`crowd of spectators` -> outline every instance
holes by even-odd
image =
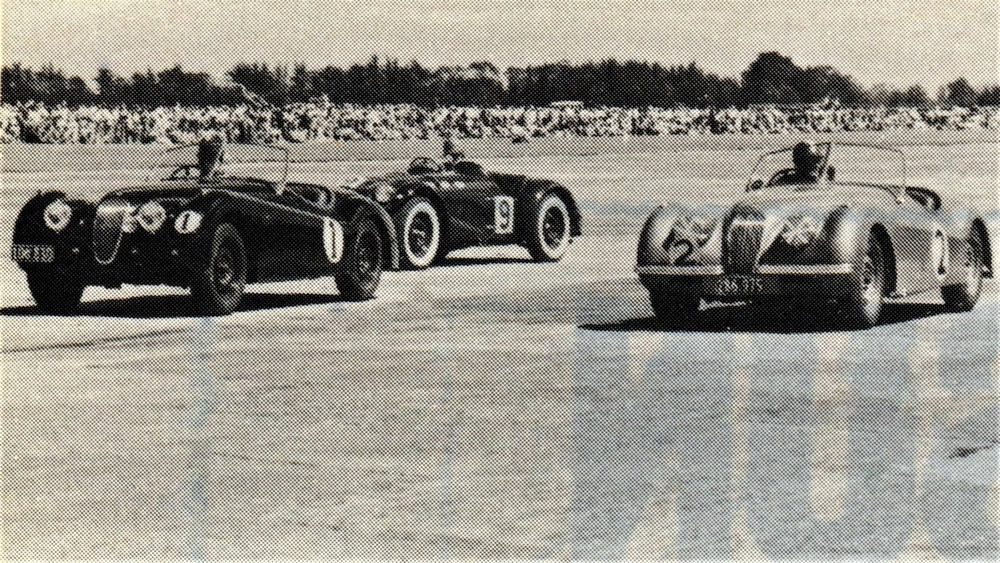
[[[719,109],[585,107],[573,103],[550,107],[448,107],[428,109],[406,104],[373,106],[332,105],[324,102],[298,103],[276,108],[253,105],[201,107],[166,107],[148,108],[45,105],[33,102],[0,106],[0,143],[188,143],[207,136],[219,136],[231,142],[254,143],[410,139],[447,135],[463,138],[509,138],[523,141],[533,137],[804,133],[846,131],[873,131],[891,129],[981,129],[1000,130],[1000,107],[859,108],[833,107],[763,107]]]

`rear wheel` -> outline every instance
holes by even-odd
[[[380,278],[384,268],[383,257],[383,242],[381,233],[374,222],[370,219],[365,219],[360,222],[347,258],[348,262],[346,270],[334,276],[338,288],[343,298],[349,301],[360,301],[372,298],[380,282]]]
[[[224,223],[217,226],[210,241],[209,260],[206,267],[195,275],[191,288],[192,296],[197,308],[202,314],[211,316],[231,314],[239,305],[245,289],[248,269],[248,260],[243,241],[238,231],[230,224]]]
[[[668,326],[681,326],[693,323],[700,307],[701,300],[699,296],[681,295],[665,295],[650,293],[650,299],[651,305],[656,317],[661,324]]]
[[[73,313],[79,305],[85,286],[77,280],[69,276],[50,271],[32,271],[27,273],[27,280],[30,291],[39,309],[47,313],[62,314]]]
[[[392,217],[397,230],[397,236],[400,246],[400,267],[407,269],[424,269],[433,263],[441,246],[441,227],[438,212],[430,200],[422,197],[416,197],[406,202]]]
[[[850,327],[868,328],[878,323],[883,308],[888,266],[886,249],[873,231],[869,236],[867,248],[852,277],[848,297],[840,303],[841,311],[844,320]]]
[[[532,230],[529,234],[527,244],[528,250],[535,261],[543,262],[558,261],[565,253],[569,245],[571,228],[569,212],[566,204],[561,197],[556,194],[552,193],[542,199],[537,208]]]
[[[961,312],[971,310],[978,300],[982,290],[983,264],[982,242],[974,231],[965,243],[965,260],[962,268],[963,278],[960,284],[942,287],[942,296],[946,306],[949,310]]]

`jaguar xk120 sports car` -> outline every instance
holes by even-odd
[[[246,283],[333,276],[344,299],[361,300],[373,297],[383,269],[397,266],[398,258],[391,218],[374,202],[354,192],[316,185],[287,182],[288,151],[278,147],[245,146],[232,148],[248,152],[259,150],[277,151],[282,159],[273,162],[274,179],[221,175],[222,144],[205,142],[168,149],[156,160],[144,185],[111,191],[94,204],[59,192],[40,193],[27,202],[16,219],[11,256],[26,273],[30,291],[40,309],[59,314],[75,310],[87,285],[118,287],[122,284],[164,284],[190,288],[198,310],[205,315],[226,315],[239,307]],[[159,165],[174,160],[163,180],[151,181]]]
[[[970,310],[979,298],[983,278],[992,276],[991,242],[983,219],[967,206],[948,203],[931,188],[907,186],[905,157],[901,151],[886,146],[802,142],[790,148],[769,153],[758,159],[745,195],[731,205],[661,205],[650,215],[640,235],[636,272],[649,293],[654,311],[665,323],[681,322],[698,308],[702,300],[754,301],[777,304],[793,300],[829,306],[826,311],[854,326],[867,327],[877,323],[886,301],[940,288],[945,305],[953,311]]]
[[[536,261],[557,261],[564,255],[573,236],[581,235],[580,214],[570,190],[552,181],[535,179],[519,175],[486,172],[479,164],[464,160],[440,163],[431,158],[421,157],[413,160],[407,170],[357,182],[351,187],[360,193],[379,202],[391,215],[396,229],[401,267],[412,269],[426,268],[449,251],[471,246],[516,244],[525,246]]]

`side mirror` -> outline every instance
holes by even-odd
[[[757,179],[752,181],[747,185],[746,190],[748,192],[758,190],[763,187],[764,184],[762,179]]]

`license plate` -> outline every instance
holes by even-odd
[[[12,246],[11,253],[12,259],[17,262],[28,263],[51,263],[55,261],[55,254],[54,247],[50,245],[38,245],[16,244]]]
[[[763,278],[747,276],[725,276],[715,281],[716,294],[727,296],[735,296],[756,295],[763,292]]]

